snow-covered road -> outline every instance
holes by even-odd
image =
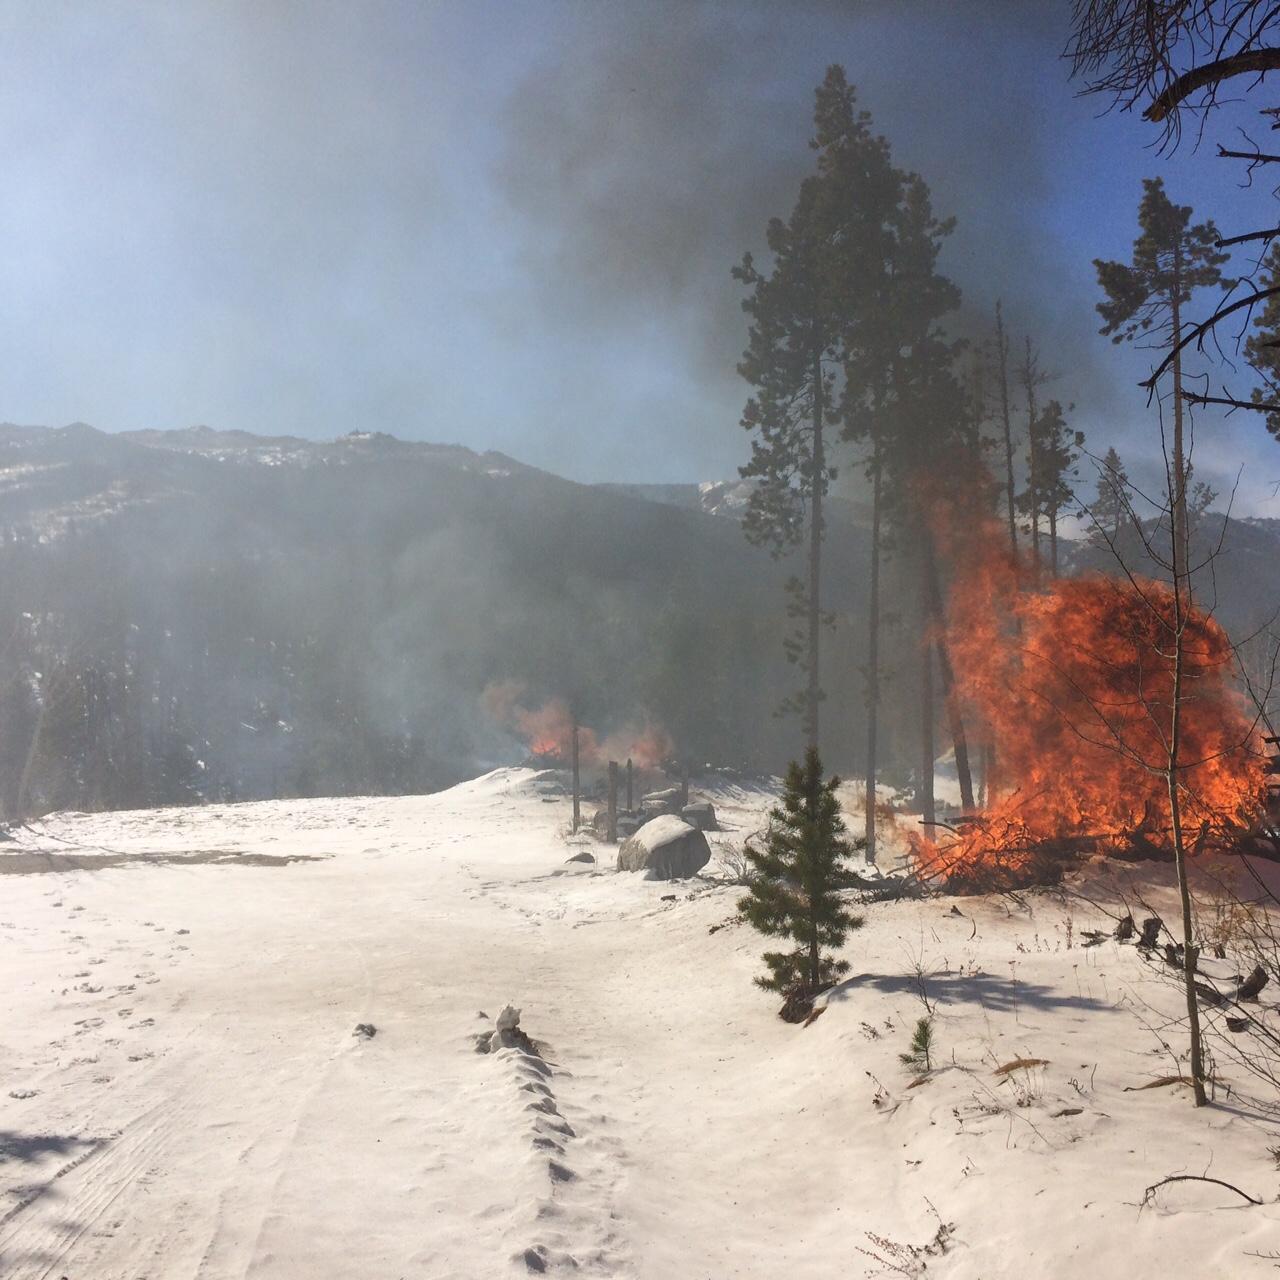
[[[434,797],[291,802],[55,819],[9,854],[21,873],[0,876],[0,973],[6,998],[0,1038],[0,1274],[8,1280],[473,1279],[563,1270],[584,1277],[809,1279],[874,1273],[894,1247],[931,1276],[1058,1276],[1181,1275],[1266,1273],[1248,1254],[1280,1246],[1280,1214],[1197,1192],[1138,1216],[1133,1204],[1156,1176],[1206,1165],[1273,1201],[1280,1175],[1265,1172],[1275,1133],[1241,1101],[1195,1117],[1177,1088],[1125,1093],[1123,1088],[1170,1069],[1126,998],[1137,962],[1114,945],[1083,952],[1054,917],[1011,921],[998,903],[976,903],[964,918],[935,902],[883,908],[849,947],[859,977],[811,1028],[786,1027],[751,983],[759,942],[731,925],[732,888],[664,885],[565,863],[565,803],[542,798],[528,771],[503,771]],[[910,974],[917,956],[931,974],[947,1068],[915,1091],[897,1058],[921,1009]],[[512,1052],[477,1056],[472,1039],[508,1000],[543,1047],[546,1069]],[[758,819],[765,796],[717,797],[739,834]],[[1022,1054],[1050,1060],[1009,1087],[992,1067]],[[938,1228],[928,1204],[957,1229],[945,1255],[918,1254]]]

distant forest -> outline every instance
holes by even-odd
[[[434,789],[524,754],[517,736],[486,714],[483,693],[494,681],[515,682],[529,700],[569,698],[584,723],[604,732],[643,715],[664,728],[682,760],[760,770],[780,768],[794,748],[794,723],[773,716],[792,678],[778,658],[785,623],[775,605],[784,568],[743,541],[737,519],[647,501],[615,488],[577,485],[498,456],[363,435],[326,445],[200,431],[129,437],[75,429],[0,429],[0,629],[4,632],[0,780],[5,815],[293,795],[411,792]],[[832,603],[844,614],[858,602],[836,585]],[[847,539],[849,570],[865,552],[856,535]]]
[[[361,435],[327,445],[201,431],[118,437],[82,427],[53,430],[0,427],[0,797],[5,815],[291,796],[428,791],[524,756],[520,738],[486,712],[484,691],[495,682],[516,682],[529,704],[562,697],[599,733],[648,717],[671,738],[673,761],[778,773],[799,749],[798,719],[777,714],[797,679],[781,654],[794,623],[777,606],[796,557],[777,559],[743,539],[738,511],[698,511],[694,487],[650,501],[620,486],[580,486],[500,456]],[[833,767],[852,775],[863,766],[861,682],[867,529],[854,504],[834,499],[829,510],[828,670],[848,676],[831,680],[823,744]],[[917,757],[919,708],[909,690],[916,659],[906,637],[918,622],[888,560],[882,777],[909,786]],[[1280,534],[1266,522],[1239,526],[1218,576],[1225,618],[1245,626],[1280,585]],[[1077,546],[1075,561],[1101,557]]]

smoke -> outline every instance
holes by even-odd
[[[1062,243],[1053,210],[1060,130],[1089,112],[1072,98],[1059,57],[1067,35],[1063,6],[994,0],[986,4],[748,3],[729,6],[709,0],[664,0],[642,6],[601,5],[579,10],[574,40],[558,42],[515,88],[506,102],[499,178],[507,199],[526,224],[521,260],[552,324],[571,334],[590,328],[655,342],[733,416],[745,393],[733,369],[745,343],[745,325],[730,268],[747,249],[760,253],[769,217],[789,215],[800,181],[810,170],[812,93],[830,62],[841,61],[900,165],[920,172],[933,189],[937,212],[958,221],[941,263],[965,293],[956,331],[979,337],[989,332],[998,298],[1015,341],[1028,332],[1045,350],[1045,366],[1070,371],[1070,381],[1052,391],[1097,413],[1112,395],[1112,373],[1097,371],[1090,262]],[[1045,83],[1056,76],[1062,115],[1045,112]]]

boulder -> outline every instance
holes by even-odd
[[[616,815],[616,828],[618,837],[623,839],[634,833],[647,818],[643,815],[630,814],[624,810],[619,810]],[[593,815],[590,822],[591,829],[598,839],[606,841],[608,834],[608,807],[597,810]]]
[[[710,861],[710,848],[705,836],[701,831],[674,815],[663,815],[646,823],[620,846],[617,865],[619,871],[645,871],[648,878],[669,880],[686,878],[693,875]]]
[[[645,794],[641,797],[640,806],[641,812],[649,818],[665,814],[679,815],[682,805],[682,792],[678,786]]]
[[[592,853],[584,851],[573,855],[566,859],[567,863],[594,863],[596,860]]]
[[[691,802],[683,807],[680,815],[684,821],[702,831],[715,831],[719,830],[713,805],[709,800],[698,800]]]

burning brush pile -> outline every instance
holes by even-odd
[[[1037,582],[1031,566],[1012,555],[1004,532],[994,524],[975,533],[970,512],[959,536],[955,514],[939,504],[934,538],[947,553],[951,584],[945,619],[930,638],[948,656],[954,673],[952,717],[988,761],[985,807],[965,815],[951,828],[912,840],[921,872],[963,892],[1053,881],[1075,856],[1097,853],[1129,859],[1172,856],[1169,784],[1174,725],[1174,598],[1169,587],[1142,578],[1093,576]],[[1236,682],[1234,650],[1226,633],[1213,618],[1193,609],[1185,621],[1175,766],[1185,844],[1192,853],[1245,852],[1265,815],[1267,760],[1249,701]]]
[[[562,767],[571,764],[575,723],[570,707],[563,698],[554,697],[533,707],[528,707],[525,686],[517,681],[503,681],[488,685],[483,696],[484,709],[495,722],[526,743],[529,753],[529,763],[543,767]],[[660,728],[646,721],[602,736],[587,726],[577,726],[579,762],[583,768],[599,767],[611,760],[632,760],[638,769],[657,768],[672,755],[673,745],[669,736]]]

